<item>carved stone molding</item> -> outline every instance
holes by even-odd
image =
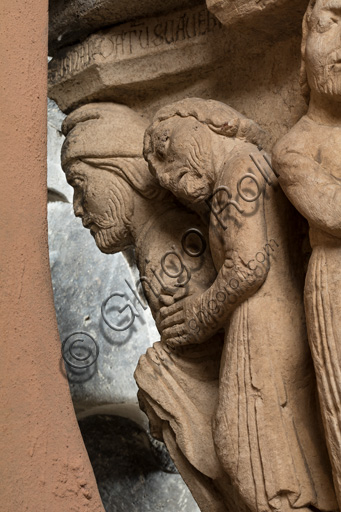
[[[53,56],[58,49],[67,45],[73,44],[84,38],[91,33],[103,27],[123,23],[127,21],[134,20],[148,16],[154,16],[170,12],[177,9],[182,9],[194,6],[200,4],[204,4],[204,0],[137,0],[128,2],[125,0],[96,0],[96,2],[89,0],[50,0],[49,11],[49,55]]]
[[[165,16],[134,21],[94,33],[81,43],[58,51],[49,65],[49,96],[57,102],[63,111],[68,111],[81,103],[97,100],[111,99],[123,94],[140,94],[149,87],[151,82],[155,85],[159,82],[179,82],[181,75],[202,75],[227,53],[228,33],[211,13],[203,6],[168,14]]]

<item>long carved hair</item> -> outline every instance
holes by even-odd
[[[148,154],[152,152],[152,134],[158,124],[173,117],[177,116],[185,118],[192,117],[206,126],[218,135],[239,139],[262,147],[266,146],[267,140],[267,134],[258,124],[244,116],[226,104],[213,100],[206,100],[199,98],[188,98],[169,105],[159,110],[154,118],[152,124],[146,129],[144,140],[144,155],[147,160]]]
[[[316,0],[310,0],[307,9],[303,18],[302,27],[301,57],[300,77],[299,81],[301,89],[301,92],[307,104],[309,104],[310,96],[310,88],[307,77],[305,56],[306,50],[306,44],[308,35],[310,28],[310,18],[313,10],[316,4]]]

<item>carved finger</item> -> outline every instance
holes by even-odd
[[[163,319],[160,325],[161,330],[163,330],[174,325],[180,325],[184,323],[185,322],[182,311],[179,311],[179,312],[167,317]]]
[[[175,302],[174,296],[167,295],[165,294],[161,294],[159,298],[160,302],[165,305],[166,309],[167,308]]]
[[[173,339],[179,338],[182,335],[186,333],[186,332],[185,328],[177,325],[167,328],[162,331],[162,340],[168,343],[168,340]]]
[[[171,305],[172,306],[162,307],[160,310],[160,314],[161,318],[163,318],[167,316],[170,316],[174,314],[183,309],[181,303],[178,302]]]
[[[186,338],[182,337],[178,337],[176,338],[172,338],[167,341],[167,347],[173,350],[179,349],[180,347],[185,345],[188,344]]]

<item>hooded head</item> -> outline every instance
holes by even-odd
[[[138,193],[149,199],[156,199],[160,193],[160,188],[156,181],[150,174],[142,155],[144,131],[148,123],[144,118],[126,106],[110,103],[93,103],[81,107],[70,114],[63,122],[62,129],[65,139],[61,154],[62,166],[68,181],[74,187],[74,207],[75,215],[81,217],[85,227],[89,228],[100,250],[107,253],[119,251],[132,244],[131,232],[130,228],[134,211],[134,194]]]

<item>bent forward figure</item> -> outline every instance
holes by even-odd
[[[74,188],[74,211],[94,237],[98,248],[105,253],[114,253],[133,246],[142,285],[157,326],[160,330],[160,307],[179,301],[186,295],[201,292],[210,286],[216,275],[208,246],[204,251],[207,233],[199,217],[176,202],[169,192],[163,190],[149,172],[147,164],[142,156],[143,138],[147,122],[128,107],[107,103],[97,103],[83,106],[69,115],[64,122],[63,131],[66,136],[62,152],[62,165],[68,181]],[[179,353],[170,353],[162,343],[155,343],[139,361],[135,375],[139,388],[139,402],[149,417],[152,434],[165,443],[177,467],[203,512],[236,512],[233,489],[225,489],[227,500],[223,498],[215,483],[222,471],[214,449],[211,423],[218,396],[218,378],[223,339],[219,335],[202,346],[192,346]],[[194,233],[201,233],[203,247]],[[194,236],[182,237],[191,230]]]
[[[208,204],[211,200],[209,237],[212,256],[218,275],[208,290],[163,308],[162,341],[173,347],[203,342],[221,327],[225,328],[225,342],[220,373],[219,400],[214,427],[214,440],[220,462],[242,500],[254,512],[333,510],[337,508],[328,457],[319,421],[319,410],[315,398],[315,378],[306,335],[303,305],[303,272],[301,267],[300,242],[297,230],[300,218],[282,193],[274,173],[270,176],[263,157],[268,158],[257,147],[262,141],[262,132],[256,124],[222,103],[191,98],[162,108],[146,132],[144,152],[151,171],[163,186],[168,189],[185,204],[205,217]],[[227,479],[221,478],[222,490]]]

